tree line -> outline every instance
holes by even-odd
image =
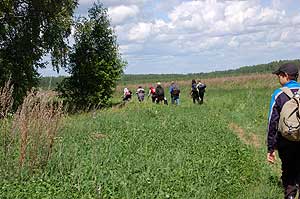
[[[197,79],[212,78],[230,76],[236,76],[245,74],[262,73],[270,73],[274,71],[281,65],[285,63],[290,62],[294,63],[299,66],[300,66],[300,59],[295,59],[297,60],[283,60],[275,61],[265,64],[261,64],[249,66],[243,66],[236,69],[225,70],[221,71],[216,71],[204,73],[200,73],[178,74],[142,74],[136,75],[128,74],[124,74],[119,82],[119,84],[123,85],[135,83],[136,84],[148,82],[167,81],[173,81],[186,80]]]
[[[212,78],[230,76],[234,76],[250,74],[261,73],[270,73],[274,71],[281,65],[288,62],[294,63],[300,67],[300,59],[294,60],[284,60],[274,61],[266,64],[262,64],[247,66],[243,66],[236,69],[233,69],[221,71],[216,71],[204,73],[175,74],[123,74],[117,84],[123,85],[132,84],[149,83],[153,83],[159,81],[175,81],[186,80],[197,79]],[[67,77],[63,76],[57,77],[41,77],[39,86],[44,89],[55,89],[60,82]]]

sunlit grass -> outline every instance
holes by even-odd
[[[269,99],[276,82],[272,78],[266,79],[253,78],[246,81],[225,81],[221,84],[207,82],[208,86],[204,104],[200,106],[192,103],[189,93],[189,83],[181,85],[181,106],[170,106],[152,104],[149,98],[143,103],[138,103],[136,97],[122,108],[115,108],[71,116],[64,120],[65,126],[64,130],[56,140],[52,157],[44,173],[37,174],[32,177],[6,177],[1,183],[0,198],[150,198],[260,198],[282,198],[281,189],[278,185],[279,180],[278,165],[272,166],[267,164],[265,158],[266,148],[264,144]],[[258,136],[259,142],[258,147],[244,142],[229,125],[233,123],[239,127],[247,138],[254,134]],[[114,101],[119,102],[121,93],[116,93]]]

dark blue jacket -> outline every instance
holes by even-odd
[[[284,104],[289,100],[289,97],[279,88],[280,89],[276,89],[272,95],[269,111],[268,127],[267,142],[268,152],[273,152],[276,148],[276,144],[278,141],[278,139],[283,139],[280,133],[276,132],[278,131],[278,125],[279,121],[280,113]],[[293,92],[297,92],[300,88],[300,84],[293,80],[282,86],[290,88]]]

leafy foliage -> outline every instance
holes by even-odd
[[[52,0],[2,0],[0,3],[0,86],[3,86],[6,81],[10,78],[14,86],[14,98],[16,107],[20,104],[27,91],[33,87],[37,86],[39,74],[36,69],[45,67],[45,63],[42,61],[42,57],[49,52],[52,56],[52,65],[58,71],[60,66],[65,66],[66,62],[66,55],[68,48],[65,40],[70,34],[71,30],[72,18],[73,12],[77,4],[77,0],[62,0],[58,1]]]
[[[121,58],[118,52],[118,46],[116,42],[116,37],[113,30],[110,26],[110,22],[107,13],[107,9],[100,4],[95,4],[89,11],[88,18],[82,18],[77,21],[76,25],[75,40],[75,44],[70,55],[70,63],[66,71],[72,75],[64,80],[58,89],[61,93],[61,96],[65,98],[71,105],[75,105],[79,109],[85,108],[88,106],[104,106],[108,104],[109,99],[112,95],[113,89],[116,85],[116,80],[118,80],[123,71],[125,63]]]

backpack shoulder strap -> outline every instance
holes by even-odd
[[[290,99],[293,98],[294,95],[292,91],[287,87],[282,87],[281,89]]]

